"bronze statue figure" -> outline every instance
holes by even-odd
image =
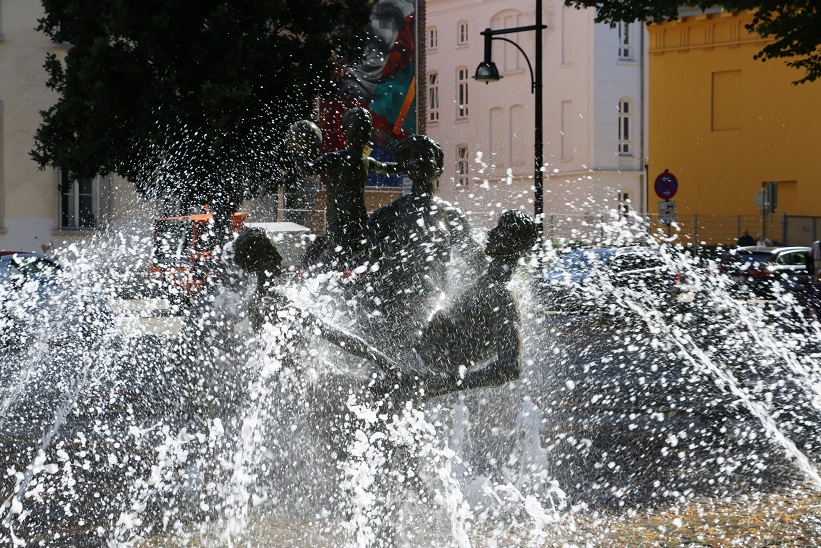
[[[308,167],[307,173],[325,175],[327,193],[326,220],[327,245],[331,259],[342,264],[362,255],[366,249],[364,232],[367,216],[364,193],[366,181],[368,174],[392,175],[399,172],[396,163],[382,163],[364,154],[364,149],[370,139],[372,127],[372,116],[366,108],[356,107],[349,110],[343,115],[342,124],[347,145],[346,149],[327,153],[314,161]]]
[[[485,252],[492,260],[486,272],[448,307],[435,313],[424,327],[413,345],[413,352],[418,361],[419,371],[405,373],[403,385],[406,396],[423,399],[456,391],[499,385],[518,378],[520,371],[520,352],[519,317],[515,303],[507,285],[519,260],[537,241],[538,231],[536,224],[525,214],[519,211],[508,211],[503,213],[497,226],[489,232]]]
[[[442,174],[443,154],[440,145],[427,137],[415,134],[397,146],[397,164],[382,164],[361,154],[370,134],[370,114],[362,107],[349,110],[343,119],[349,149],[326,154],[308,166],[308,171],[325,173],[328,178],[328,237],[337,260],[367,259],[370,265],[364,281],[368,303],[376,318],[372,331],[389,353],[405,351],[410,357],[403,366],[355,335],[342,332],[309,313],[300,310],[277,288],[282,261],[273,242],[262,229],[246,229],[235,242],[235,261],[242,269],[257,275],[257,289],[249,312],[255,330],[284,316],[296,317],[303,325],[313,327],[324,338],[355,355],[373,361],[384,373],[384,381],[371,388],[379,395],[391,394],[390,400],[423,399],[456,391],[496,385],[518,378],[520,371],[519,313],[507,285],[520,258],[537,242],[537,225],[520,210],[502,213],[498,225],[489,232],[483,256],[471,236],[465,214],[433,194],[434,181]],[[364,184],[368,171],[374,169],[385,173],[403,171],[413,180],[411,193],[376,211],[365,225]],[[446,291],[448,270],[452,255],[460,255],[482,275],[449,305],[429,316]],[[364,254],[366,235],[370,244],[370,254]]]
[[[284,220],[303,225],[308,225],[309,211],[313,206],[313,198],[317,192],[308,168],[311,161],[317,158],[321,149],[322,135],[320,128],[314,123],[308,120],[300,120],[290,126],[286,138],[287,154],[290,165],[279,185],[284,188]]]
[[[367,230],[372,247],[370,262],[378,265],[378,274],[367,281],[371,284],[371,292],[383,318],[398,326],[392,335],[393,341],[412,330],[405,323],[417,323],[430,309],[434,300],[442,295],[447,285],[447,274],[453,254],[459,255],[476,271],[483,271],[486,263],[478,245],[472,238],[467,218],[461,210],[434,195],[434,183],[443,171],[443,153],[439,144],[424,135],[414,135],[399,143],[396,152],[397,163],[412,181],[411,192],[374,212],[369,219]]]
[[[241,268],[257,277],[256,291],[252,299],[249,312],[251,323],[255,331],[259,331],[266,322],[276,323],[282,318],[292,318],[304,332],[310,327],[323,338],[352,354],[375,363],[392,378],[398,378],[400,368],[398,364],[357,336],[335,328],[309,312],[298,308],[279,288],[282,259],[274,243],[262,228],[246,228],[237,238],[234,243],[234,261]]]

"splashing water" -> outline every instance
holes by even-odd
[[[386,546],[559,545],[605,545],[617,515],[708,497],[721,498],[821,486],[816,466],[821,395],[818,328],[787,295],[763,307],[741,301],[702,256],[621,219],[596,227],[610,245],[641,245],[658,250],[668,266],[687,280],[689,300],[621,283],[606,272],[585,292],[583,314],[558,313],[532,289],[533,264],[524,266],[511,284],[519,304],[524,366],[520,379],[499,387],[452,394],[426,402],[385,409],[368,389],[373,367],[321,341],[295,317],[252,333],[247,328],[248,281],[222,287],[187,310],[167,316],[124,317],[127,309],[112,307],[109,313],[95,303],[122,301],[122,287],[134,283],[114,268],[98,268],[105,241],[74,252],[59,295],[6,301],[5,309],[22,319],[13,342],[4,346],[0,412],[3,476],[1,543],[21,546],[35,544],[184,545],[194,541],[213,546],[316,545]],[[296,304],[367,338],[367,329],[358,323],[356,303],[338,277],[328,275],[285,288]],[[546,244],[540,263],[556,261],[560,251]]]

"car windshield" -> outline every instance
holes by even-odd
[[[31,256],[14,256],[0,262],[0,281],[6,281],[18,278],[23,277],[27,280],[49,278],[55,275],[59,267],[54,263],[39,257]]]
[[[570,253],[562,257],[553,265],[548,269],[552,272],[565,272],[569,273],[588,272],[601,269],[611,260],[614,254],[613,250],[600,250],[596,251],[588,250],[578,250]]]
[[[12,279],[20,274],[20,272],[12,262],[11,260],[0,260],[0,282],[4,282],[8,281]]]

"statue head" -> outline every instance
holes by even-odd
[[[278,277],[281,273],[282,258],[274,243],[262,228],[245,228],[234,242],[234,261],[239,267],[248,272],[260,275],[267,273],[269,276]]]
[[[341,122],[342,127],[348,147],[364,147],[370,139],[372,127],[372,117],[370,112],[366,109],[362,107],[354,107],[346,112],[343,116]]]
[[[322,134],[320,128],[314,123],[308,120],[299,120],[290,126],[287,133],[286,139],[288,150],[294,157],[308,161],[312,160],[318,157],[320,153],[322,140]]]
[[[495,258],[518,258],[534,246],[538,238],[538,225],[526,214],[517,210],[509,210],[502,214],[496,227],[489,231],[485,251],[488,256]]]
[[[432,184],[443,172],[444,155],[441,146],[435,141],[426,136],[414,134],[399,143],[396,150],[396,160],[414,183],[414,189],[418,190],[421,185],[423,191],[432,192]]]

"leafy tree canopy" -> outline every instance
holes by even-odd
[[[752,10],[754,16],[753,21],[747,26],[749,30],[773,41],[766,44],[755,57],[762,60],[785,58],[788,65],[804,71],[804,76],[792,83],[797,84],[814,81],[821,76],[821,2],[814,0],[781,1],[777,0],[729,0],[719,3],[714,2],[670,0],[565,0],[565,4],[579,8],[594,7],[598,9],[596,20],[613,24],[619,21],[665,21],[677,19],[679,6],[694,6],[704,9],[717,4],[730,11]]]
[[[275,175],[279,148],[285,129],[292,121],[310,116],[315,97],[331,89],[336,57],[358,58],[371,9],[369,0],[81,0],[42,0],[46,15],[37,28],[57,42],[70,42],[63,60],[54,54],[46,57],[47,85],[59,93],[57,104],[42,113],[43,121],[36,134],[32,156],[42,167],[53,166],[67,171],[74,179],[116,173],[131,180],[145,197],[171,198],[182,208],[207,202],[215,212],[229,213],[250,192]]]

